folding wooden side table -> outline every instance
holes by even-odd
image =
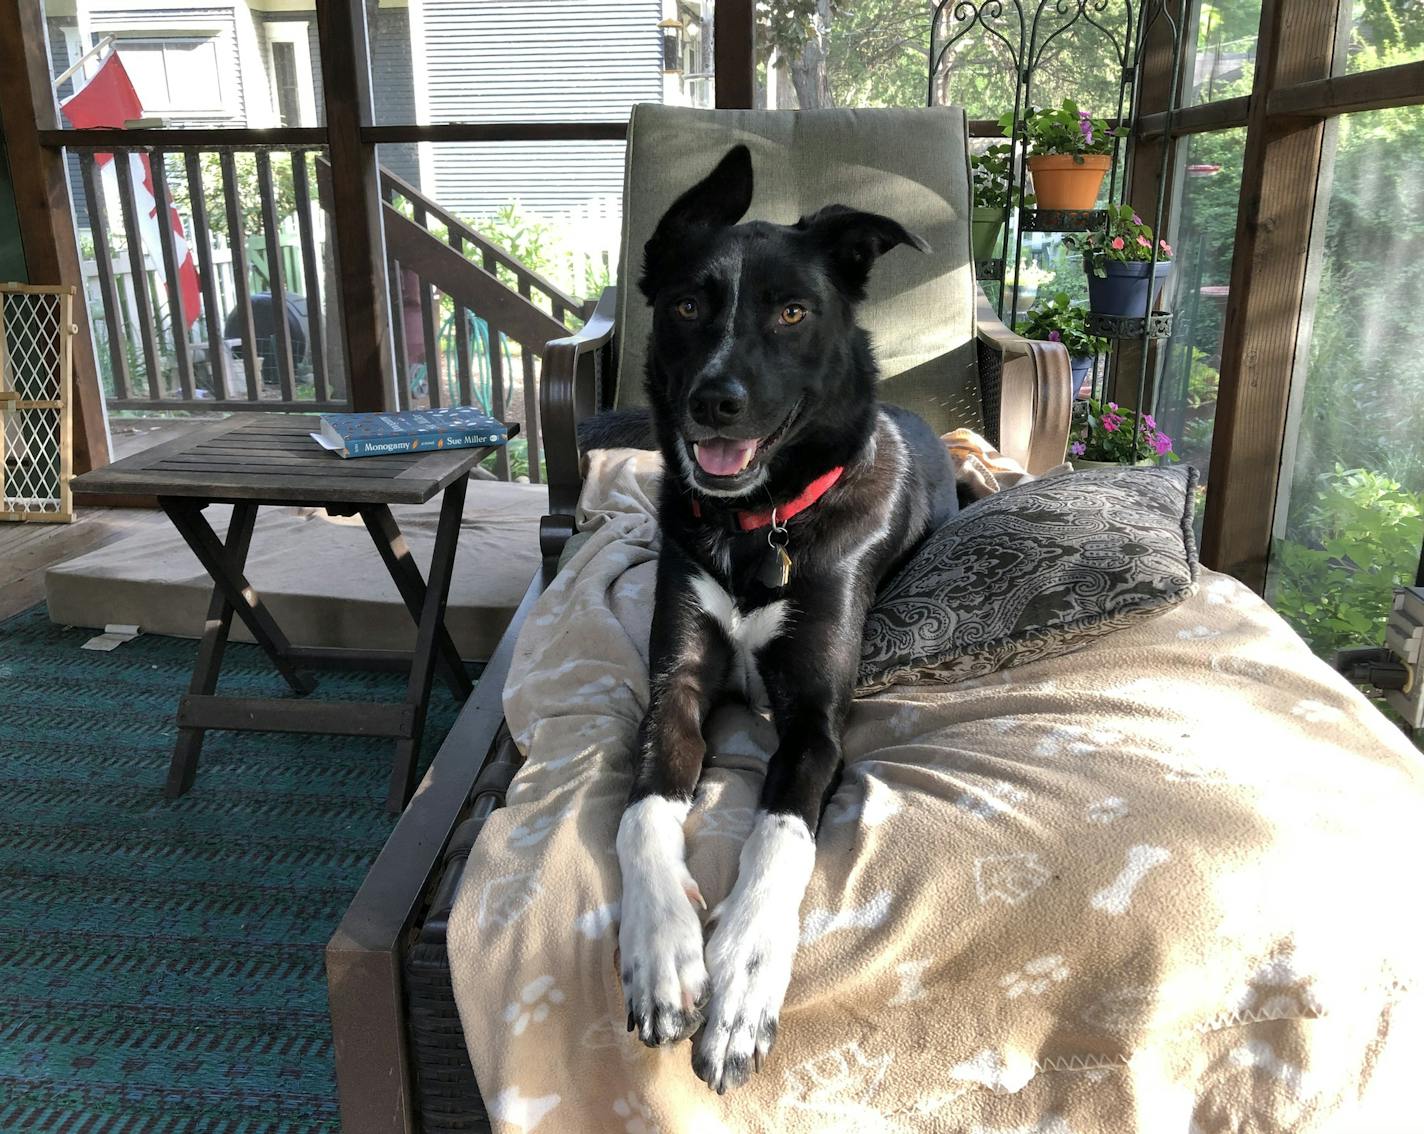
[[[443,621],[470,471],[493,450],[488,447],[345,459],[321,449],[307,434],[319,428],[319,418],[310,415],[239,414],[74,479],[75,492],[155,497],[215,583],[189,691],[180,700],[177,716],[179,732],[164,793],[171,799],[184,794],[193,783],[205,730],[216,729],[394,737],[397,744],[386,803],[397,814],[411,796],[435,666],[457,698],[465,699],[473,688]],[[360,515],[418,628],[413,651],[292,646],[243,573],[258,507],[263,506],[320,506],[335,515]],[[240,618],[294,692],[305,696],[317,687],[306,667],[409,671],[406,700],[389,704],[216,696],[215,691],[234,612]],[[443,492],[429,579],[423,579],[390,510],[390,504],[423,504]],[[231,503],[233,508],[225,542],[218,537],[202,512],[211,503]]]

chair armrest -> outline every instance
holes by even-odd
[[[1069,355],[1061,343],[1027,339],[1014,333],[998,319],[982,290],[978,294],[976,330],[981,360],[987,356],[998,365],[998,449],[1035,475],[1043,472],[1063,461],[1070,427],[1073,392]]]
[[[550,341],[544,346],[539,407],[546,462],[551,517],[568,517],[570,524],[583,481],[577,441],[577,421],[602,409],[602,385],[608,354],[614,335],[616,288],[605,288],[586,324],[574,335]],[[551,549],[544,547],[546,557]]]

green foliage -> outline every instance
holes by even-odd
[[[1038,31],[1033,86],[1035,100],[1047,106],[1070,97],[1083,106],[1103,107],[1104,113],[1119,114],[1121,64],[1107,35],[1081,18],[1078,4],[1025,5],[1031,14],[1037,8]],[[937,101],[966,107],[971,118],[998,118],[1014,106],[1015,64],[1005,46],[984,28],[994,28],[1016,43],[1019,33],[1014,8],[1006,4],[996,16],[993,5],[978,4],[985,21],[950,46],[939,67]],[[1120,37],[1123,29],[1113,14],[1094,11],[1093,17]],[[922,5],[906,3],[902,6],[916,9],[923,38],[933,4]],[[924,102],[923,67],[915,102]],[[946,38],[965,25],[950,21]],[[1125,7],[1113,5],[1118,17],[1125,13]],[[952,17],[958,11],[951,4],[946,11]],[[920,58],[924,58],[922,38]]]
[[[1188,461],[1192,461],[1196,455],[1209,452],[1215,421],[1209,417],[1194,417],[1187,421],[1183,430],[1181,442]]]
[[[1116,402],[1103,403],[1094,397],[1074,405],[1074,421],[1069,448],[1069,455],[1087,460],[1106,461],[1130,464],[1149,459],[1176,460],[1171,438],[1159,429],[1153,415],[1145,412],[1139,416],[1135,410],[1119,406]]]
[[[502,205],[494,214],[467,222],[483,237],[502,248],[527,268],[538,274],[545,274],[550,266],[549,259],[555,239],[554,226],[544,219],[525,210],[519,201],[513,200]]]
[[[1116,139],[1126,134],[1122,128],[1110,129],[1105,121],[1080,108],[1072,98],[1065,98],[1057,109],[1030,107],[1024,114],[1020,134],[1032,155],[1072,155],[1078,160],[1084,155],[1102,155],[1111,153]],[[1011,112],[1000,117],[999,127],[1007,133],[1013,129],[1013,116]]]
[[[261,189],[256,157],[252,152],[237,151],[234,155],[234,178],[244,236],[249,239],[262,236],[265,231],[261,200]],[[210,151],[199,154],[203,199],[209,225],[215,230],[228,233],[226,205],[219,153]],[[292,160],[310,161],[310,155],[272,152],[269,157],[274,210],[279,225],[296,210],[296,199],[292,170]],[[181,214],[191,216],[191,196],[181,155],[171,154],[164,159],[169,189]],[[309,168],[308,189],[315,196],[316,184]]]
[[[1081,258],[1060,240],[1046,246],[1041,258],[1041,263],[1050,272],[1057,291],[1067,296],[1068,302],[1074,305],[1088,306],[1087,278],[1082,269]]]
[[[1050,297],[1038,299],[1025,318],[1016,323],[1016,328],[1028,338],[1062,342],[1072,358],[1080,358],[1103,353],[1107,348],[1107,340],[1088,333],[1086,321],[1087,308],[1072,303],[1067,292],[1058,292]]]
[[[1292,538],[1274,541],[1271,601],[1282,615],[1322,655],[1347,646],[1381,642],[1395,587],[1412,574],[1419,552],[1421,522],[1424,518],[1424,493],[1410,492],[1389,477],[1365,469],[1336,467],[1318,477],[1312,487],[1312,502],[1295,524]]]
[[[1339,122],[1333,185],[1326,228],[1324,261],[1311,345],[1310,374],[1304,398],[1301,432],[1309,441],[1314,467],[1361,465],[1385,473],[1414,491],[1424,490],[1424,448],[1416,422],[1424,405],[1424,360],[1417,315],[1424,306],[1424,197],[1417,188],[1424,183],[1424,109],[1414,107],[1349,116]]]
[[[984,152],[971,154],[970,165],[974,207],[1005,209],[1010,205],[1009,183],[1011,174],[1012,146],[1006,142],[989,146]]]
[[[1283,540],[1276,543],[1272,571],[1279,604],[1320,653],[1356,640],[1378,640],[1390,588],[1413,577],[1424,529],[1419,504],[1424,492],[1424,441],[1417,426],[1424,403],[1424,347],[1418,327],[1418,312],[1424,308],[1424,203],[1424,108],[1412,107],[1345,116],[1338,123],[1324,251],[1296,449],[1297,477],[1291,489]],[[1424,43],[1424,7],[1368,3],[1355,33],[1353,67],[1360,61],[1390,65],[1417,58]],[[1314,477],[1305,474],[1321,469],[1371,470]],[[1350,508],[1345,498],[1363,502]]]
[[[1154,258],[1152,227],[1143,222],[1129,204],[1107,206],[1108,223],[1105,229],[1069,235],[1063,242],[1073,251],[1082,256],[1084,268],[1101,277],[1106,276],[1105,263],[1110,262],[1148,262]],[[1170,260],[1174,251],[1165,240],[1157,240],[1156,259],[1160,262]]]
[[[1219,370],[1210,364],[1206,353],[1193,347],[1191,353],[1192,359],[1188,379],[1187,404],[1192,410],[1200,409],[1216,401],[1220,379]]]
[[[1359,72],[1419,59],[1424,52],[1424,12],[1417,0],[1355,0],[1354,22],[1350,38],[1348,71]]]
[[[512,481],[527,478],[529,474],[528,453],[528,442],[526,438],[520,437],[508,442],[506,447],[509,466],[509,476]],[[492,473],[497,471],[497,454],[492,454],[481,462],[481,467]],[[541,457],[539,468],[546,482],[547,476],[546,465]]]

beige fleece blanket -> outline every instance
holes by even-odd
[[[1200,593],[1163,615],[1067,655],[962,684],[892,689],[856,703],[846,736],[847,770],[818,835],[816,869],[801,909],[801,943],[776,1045],[764,1069],[744,1088],[718,1098],[692,1074],[689,1044],[649,1051],[625,1032],[623,999],[613,960],[620,889],[613,839],[631,776],[630,753],[647,694],[646,648],[657,548],[654,454],[595,453],[581,511],[586,537],[529,616],[505,693],[509,724],[528,761],[474,849],[449,931],[453,979],[470,1054],[498,1132],[942,1131],[1017,1134],[1292,1132],[1387,1134],[1421,1129],[1416,1067],[1424,1046],[1418,870],[1424,859],[1424,784],[1417,752],[1239,583],[1204,571]],[[774,735],[766,720],[732,706],[711,721],[708,768],[687,825],[690,869],[712,907],[729,891]]]

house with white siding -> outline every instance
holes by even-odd
[[[621,119],[640,100],[712,105],[712,0],[367,0],[374,120],[379,123],[607,121]],[[232,0],[202,4],[172,0],[46,0],[46,14],[55,74],[60,74],[101,38],[112,36],[148,112],[170,126],[297,126],[318,124],[324,116],[314,0]],[[513,199],[540,216],[569,215],[620,194],[623,161],[621,142],[383,145],[382,163],[458,214],[486,216]],[[61,98],[72,91],[72,79],[60,85]]]

